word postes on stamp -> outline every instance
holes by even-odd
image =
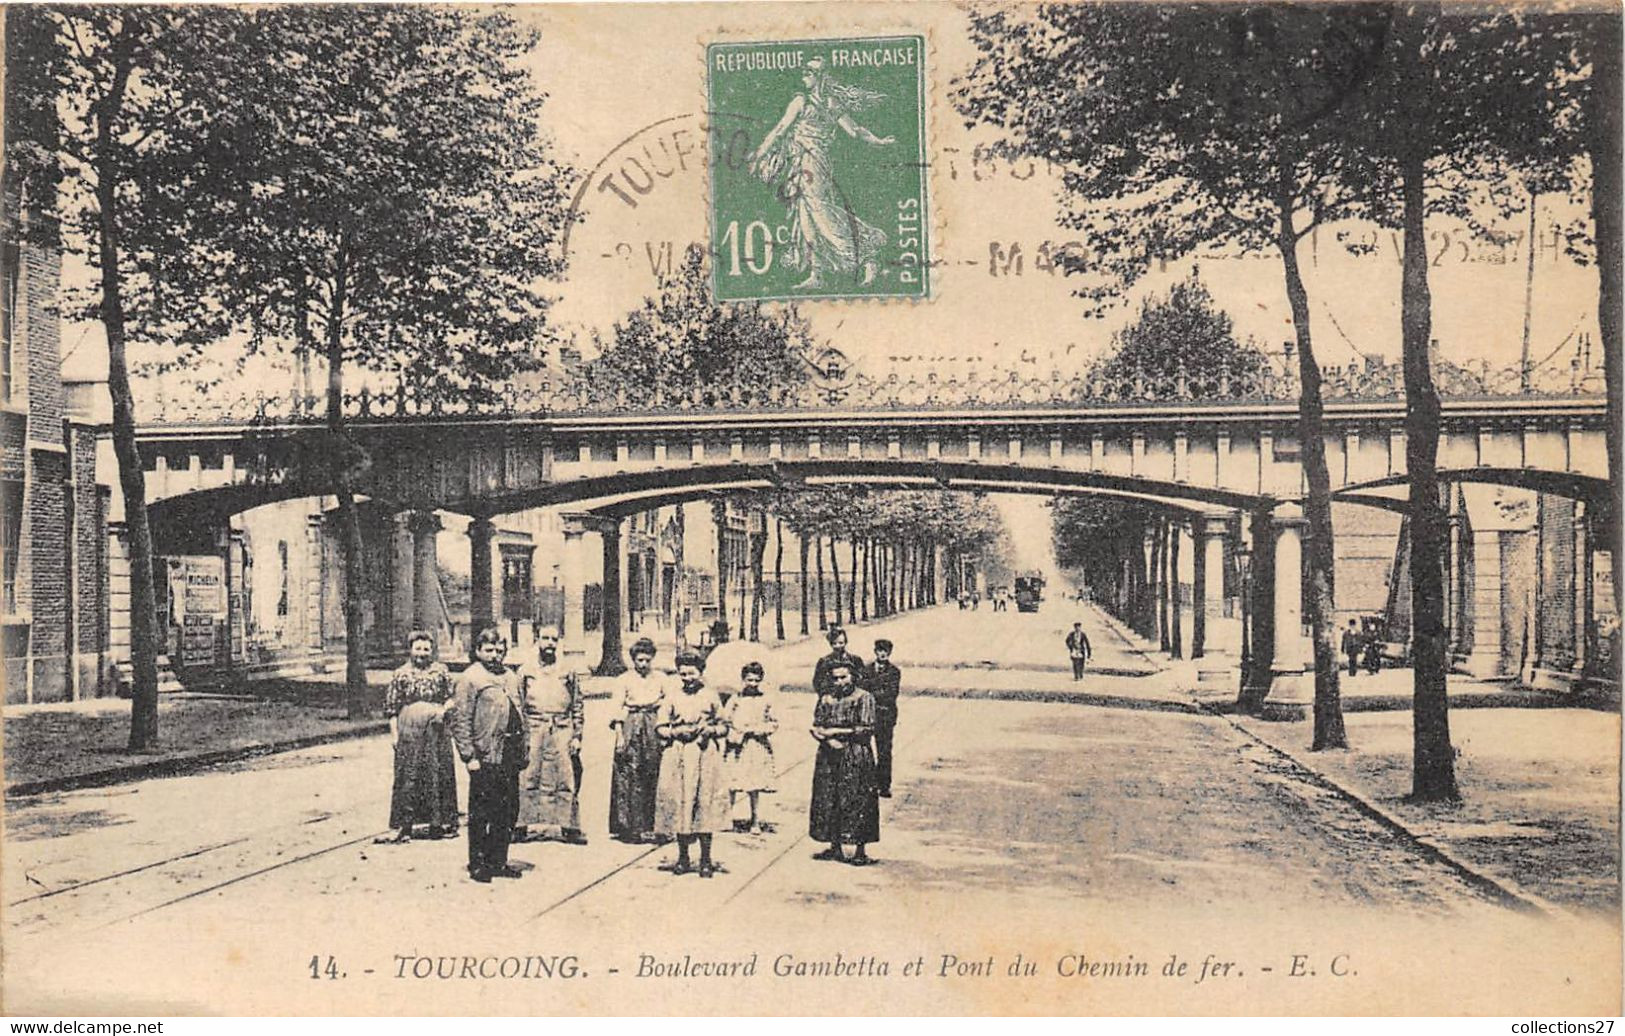
[[[728,147],[714,147],[711,165],[711,239],[715,291],[719,300],[928,297],[930,272],[925,146],[925,40],[918,36],[714,43],[707,50],[708,104],[713,126],[727,126]]]

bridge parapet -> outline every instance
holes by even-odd
[[[584,374],[533,382],[515,381],[478,394],[459,394],[404,385],[391,390],[362,390],[344,395],[345,418],[366,421],[433,418],[534,420],[583,415],[781,412],[1001,409],[1013,411],[1100,406],[1293,402],[1300,391],[1295,370],[1284,373],[1271,369],[1160,373],[1113,371],[1101,364],[1066,377],[1057,369],[1044,376],[1028,376],[1012,369],[965,377],[892,373],[821,378],[793,386],[730,382],[676,393],[657,386],[644,396],[597,384]],[[152,426],[279,425],[320,424],[326,417],[325,396],[293,393],[197,394],[189,398],[149,400]],[[1438,364],[1434,375],[1442,398],[1459,400],[1600,398],[1604,393],[1601,371],[1580,366],[1578,359],[1565,370],[1549,367],[1526,374],[1519,368]],[[1364,365],[1325,369],[1321,393],[1328,402],[1392,402],[1403,398],[1403,377],[1400,365],[1368,360]]]

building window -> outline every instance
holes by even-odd
[[[17,610],[17,574],[20,557],[20,534],[23,520],[24,482],[19,479],[0,479],[0,567],[3,571],[3,605],[0,610],[7,614],[14,614]]]

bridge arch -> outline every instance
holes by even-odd
[[[705,497],[718,492],[794,488],[824,484],[851,484],[900,489],[929,489],[1036,494],[1091,493],[1145,501],[1191,512],[1215,509],[1250,510],[1274,507],[1279,501],[1272,497],[1167,480],[994,461],[965,462],[831,458],[812,460],[701,464],[579,478],[488,497],[473,509],[488,517],[538,507],[577,505],[587,511],[631,511]]]

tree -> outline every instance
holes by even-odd
[[[366,709],[363,549],[354,492],[368,460],[345,433],[346,368],[390,372],[424,404],[436,393],[474,400],[491,397],[498,379],[539,362],[549,300],[537,286],[563,269],[558,243],[574,173],[554,158],[539,125],[541,99],[522,66],[537,40],[507,17],[458,8],[381,7],[259,9],[252,13],[246,66],[256,71],[218,103],[219,146],[233,150],[249,184],[215,212],[215,252],[191,276],[253,322],[252,349],[278,339],[325,358],[328,376],[325,456],[339,515],[344,558],[347,649],[346,700],[352,716]]]
[[[659,280],[656,291],[614,327],[613,336],[586,367],[582,379],[596,391],[643,405],[659,400],[686,401],[703,405],[728,401],[736,391],[747,399],[766,401],[806,383],[812,338],[807,325],[792,306],[775,311],[760,303],[717,303],[712,294],[703,250],[696,246],[688,250],[681,265]]]
[[[1621,440],[1625,433],[1625,351],[1621,330],[1625,268],[1621,253],[1625,227],[1622,221],[1622,153],[1621,110],[1625,100],[1621,85],[1621,16],[1616,12],[1586,17],[1581,23],[1582,37],[1587,43],[1581,57],[1588,60],[1592,71],[1582,109],[1586,148],[1593,170],[1591,197],[1593,229],[1596,241],[1599,279],[1598,322],[1604,353],[1608,416],[1607,433],[1610,478],[1618,480],[1625,469]],[[1612,582],[1616,614],[1625,614],[1625,550],[1620,550],[1621,517],[1616,499],[1613,516]]]
[[[1182,374],[1189,378],[1192,395],[1197,398],[1218,396],[1220,376],[1228,376],[1242,383],[1264,372],[1268,364],[1267,356],[1254,344],[1237,341],[1231,316],[1219,308],[1196,270],[1184,280],[1173,285],[1166,295],[1149,294],[1142,299],[1136,318],[1113,336],[1113,350],[1099,363],[1099,373],[1109,378],[1129,378],[1139,375],[1170,378]]]
[[[784,600],[783,587],[784,525],[782,516],[775,515],[774,523],[775,557],[775,629],[776,639],[781,641],[786,639],[783,611]]]
[[[153,549],[130,378],[130,349],[161,346],[177,353],[215,339],[225,327],[225,312],[210,300],[190,300],[171,269],[207,247],[191,233],[210,194],[229,189],[238,177],[229,156],[207,145],[215,97],[240,77],[237,12],[130,5],[123,7],[67,6],[7,9],[7,205],[25,205],[42,219],[33,227],[76,256],[96,275],[93,288],[69,295],[68,311],[103,323],[108,344],[113,447],[124,504],[129,556],[132,689],[130,748],[144,749],[158,742],[157,685],[158,630],[155,609]]]
[[[1314,631],[1315,683],[1313,748],[1345,747],[1336,662],[1334,556],[1329,476],[1322,434],[1323,403],[1298,248],[1314,228],[1359,211],[1363,198],[1340,177],[1342,125],[1349,100],[1370,76],[1386,33],[1387,13],[1378,4],[1145,7],[1122,5],[1047,5],[1036,20],[998,11],[973,18],[973,36],[983,54],[958,91],[961,110],[1005,129],[1009,148],[1065,163],[1066,226],[1087,231],[1100,248],[1100,256],[1067,255],[1068,271],[1099,268],[1107,273],[1082,290],[1087,298],[1110,298],[1161,259],[1179,259],[1208,244],[1226,243],[1252,254],[1278,253],[1295,334],[1300,388],[1299,431],[1306,485],[1308,612]]]
[[[1414,673],[1412,797],[1419,801],[1450,801],[1460,798],[1449,731],[1446,680],[1449,659],[1443,565],[1449,547],[1447,517],[1436,468],[1441,408],[1432,372],[1432,303],[1424,223],[1430,214],[1461,216],[1471,204],[1476,172],[1489,162],[1549,172],[1560,164],[1560,83],[1583,72],[1573,65],[1573,43],[1538,15],[1409,3],[1385,10],[1390,25],[1380,60],[1361,87],[1346,128],[1352,159],[1341,175],[1369,191],[1373,216],[1402,230],[1401,329],[1405,386]]]

